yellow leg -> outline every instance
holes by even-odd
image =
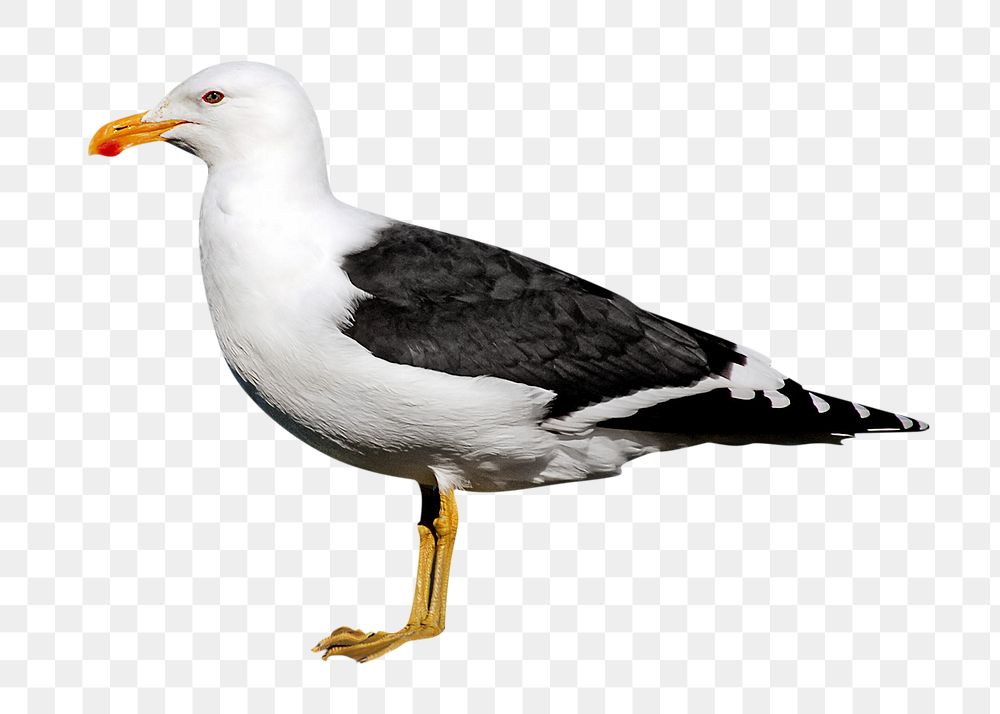
[[[347,627],[339,627],[314,647],[313,652],[324,652],[323,659],[336,655],[348,656],[359,662],[368,661],[384,655],[408,641],[433,637],[444,631],[447,590],[451,559],[458,523],[457,506],[453,491],[442,493],[435,487],[421,486],[422,504],[421,520],[418,524],[419,542],[418,566],[413,602],[409,619],[401,630],[389,633],[381,631],[370,633]]]

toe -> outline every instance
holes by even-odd
[[[366,632],[356,629],[348,627],[340,627],[335,630],[327,637],[322,640],[313,648],[312,652],[318,652],[335,648],[349,646],[358,644],[373,636],[374,633]]]

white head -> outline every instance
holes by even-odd
[[[266,64],[241,61],[220,64],[198,72],[177,86],[151,110],[107,124],[96,133],[90,145],[90,152],[113,157],[130,146],[162,139],[199,157],[211,167],[234,166],[250,169],[294,165],[299,170],[308,166],[321,166],[325,181],[325,161],[322,137],[313,107],[299,82],[287,72]]]

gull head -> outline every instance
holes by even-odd
[[[128,147],[156,141],[165,141],[199,157],[211,167],[224,164],[243,165],[255,162],[269,164],[274,159],[294,159],[297,155],[307,162],[324,156],[322,138],[313,108],[302,86],[291,74],[272,66],[254,62],[240,61],[219,64],[198,72],[177,86],[152,109],[108,123],[97,131],[90,143],[89,153],[113,157]]]

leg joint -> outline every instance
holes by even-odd
[[[421,504],[421,510],[418,524],[424,526],[430,530],[433,535],[437,536],[435,523],[440,511],[440,490],[435,486],[425,486],[420,484]]]

